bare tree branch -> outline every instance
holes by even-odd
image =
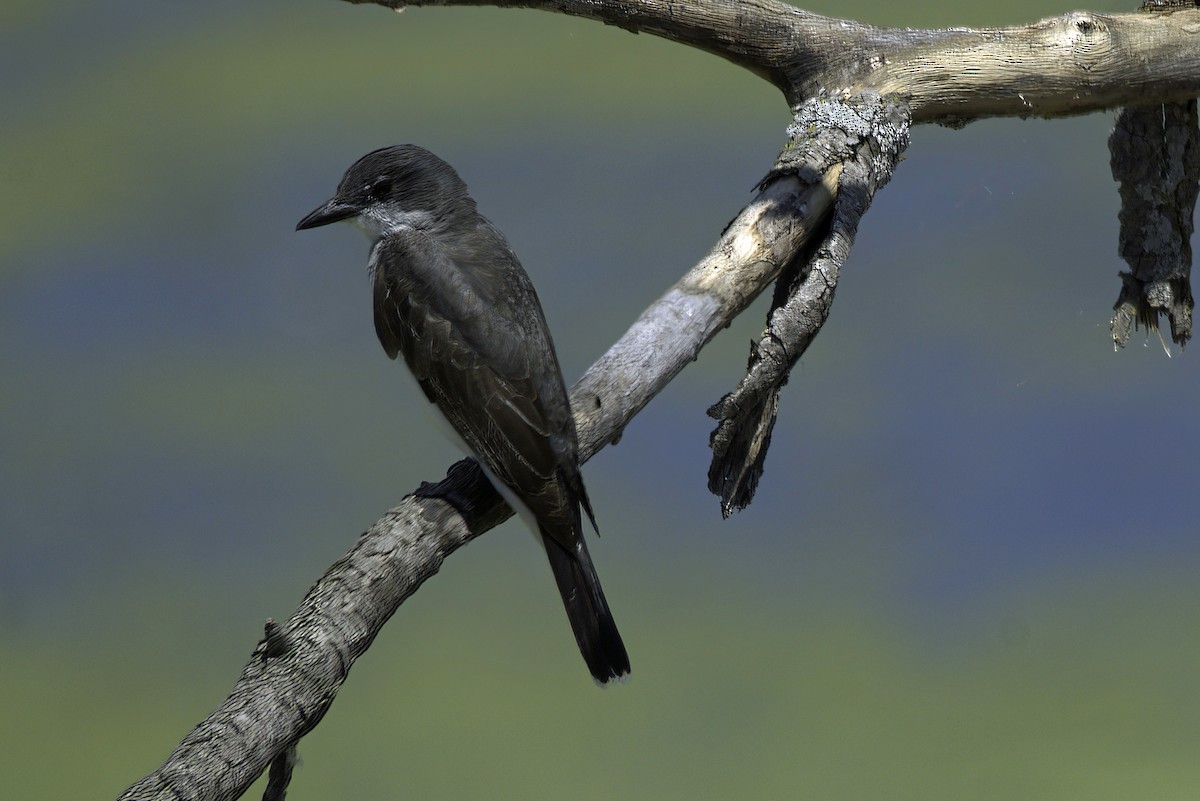
[[[751,302],[804,247],[813,233],[824,226],[842,169],[839,162],[824,172],[799,178],[794,175],[782,176],[766,185],[758,196],[730,223],[713,249],[639,318],[620,340],[587,371],[570,396],[579,428],[581,453],[590,458],[603,445],[617,440],[629,420],[681,370],[696,359],[701,348]]]
[[[1108,15],[1078,10],[1023,26],[924,30],[879,27],[814,14],[774,0],[741,0],[737,2],[657,0],[347,0],[399,9],[409,6],[477,5],[541,9],[600,21],[635,32],[646,32],[716,54],[755,73],[779,88],[792,108],[826,91],[873,92],[902,99],[910,107],[913,122],[961,123],[988,116],[1050,117],[1075,115],[1147,101],[1182,101],[1200,95],[1200,10],[1188,8],[1153,14],[1135,13]]]
[[[365,651],[391,613],[430,576],[436,573],[446,555],[473,537],[464,521],[445,503],[409,498],[373,525],[347,554],[337,561],[313,587],[292,617],[260,642],[226,701],[182,740],[163,766],[129,789],[121,799],[228,800],[238,798],[272,761],[293,749],[298,739],[317,725],[329,707],[355,659]]]
[[[737,387],[707,411],[718,423],[709,440],[714,454],[708,476],[710,490],[720,498],[723,517],[750,504],[760,477],[779,406],[779,394],[792,369],[827,320],[842,267],[849,255],[859,223],[878,189],[888,181],[908,141],[907,110],[874,95],[849,97],[840,102],[817,100],[806,104],[788,131],[792,141],[763,183],[785,174],[802,174],[820,164],[824,170],[835,163],[843,166],[828,230],[803,250],[778,279],[766,330],[758,342],[752,342],[748,371]]]

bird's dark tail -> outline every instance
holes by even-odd
[[[541,535],[567,614],[581,653],[594,679],[601,685],[630,673],[629,659],[604,595],[585,544],[581,537],[576,552],[568,551],[542,528]]]

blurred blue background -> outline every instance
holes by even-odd
[[[924,126],[865,221],[828,325],[792,376],[756,503],[727,522],[706,490],[708,406],[737,382],[766,308],[761,298],[585,469],[605,537],[591,547],[635,666],[628,686],[596,690],[577,655],[543,556],[519,523],[509,523],[456,554],[386,627],[302,752],[290,798],[447,798],[1191,799],[1200,785],[1195,460],[1200,424],[1185,400],[1200,389],[1194,357],[1150,338],[1114,354],[1107,324],[1118,289],[1117,196],[1108,171],[1109,113],[1064,121],[983,121],[956,132]],[[484,212],[505,230],[539,289],[570,383],[712,244],[783,146],[788,111],[772,87],[718,58],[599,24],[526,10],[361,8],[326,0],[280,3],[8,0],[0,16],[0,502],[0,774],[13,798],[111,797],[159,764],[182,735],[224,697],[270,616],[287,617],[315,578],[380,514],[458,457],[426,424],[415,387],[378,347],[370,322],[364,238],[347,226],[295,234],[293,224],[330,194],[345,167],[369,149],[406,140],[427,146],[458,167]],[[892,25],[1010,24],[1070,10],[1056,0],[988,5],[811,2],[810,10]]]

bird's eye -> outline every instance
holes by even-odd
[[[390,192],[392,187],[392,181],[388,178],[378,178],[370,187],[369,192],[372,197],[377,198],[382,198]]]

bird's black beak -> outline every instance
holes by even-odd
[[[306,216],[297,224],[296,230],[308,229],[347,219],[356,215],[362,210],[359,205],[347,202],[337,197],[335,197]]]

